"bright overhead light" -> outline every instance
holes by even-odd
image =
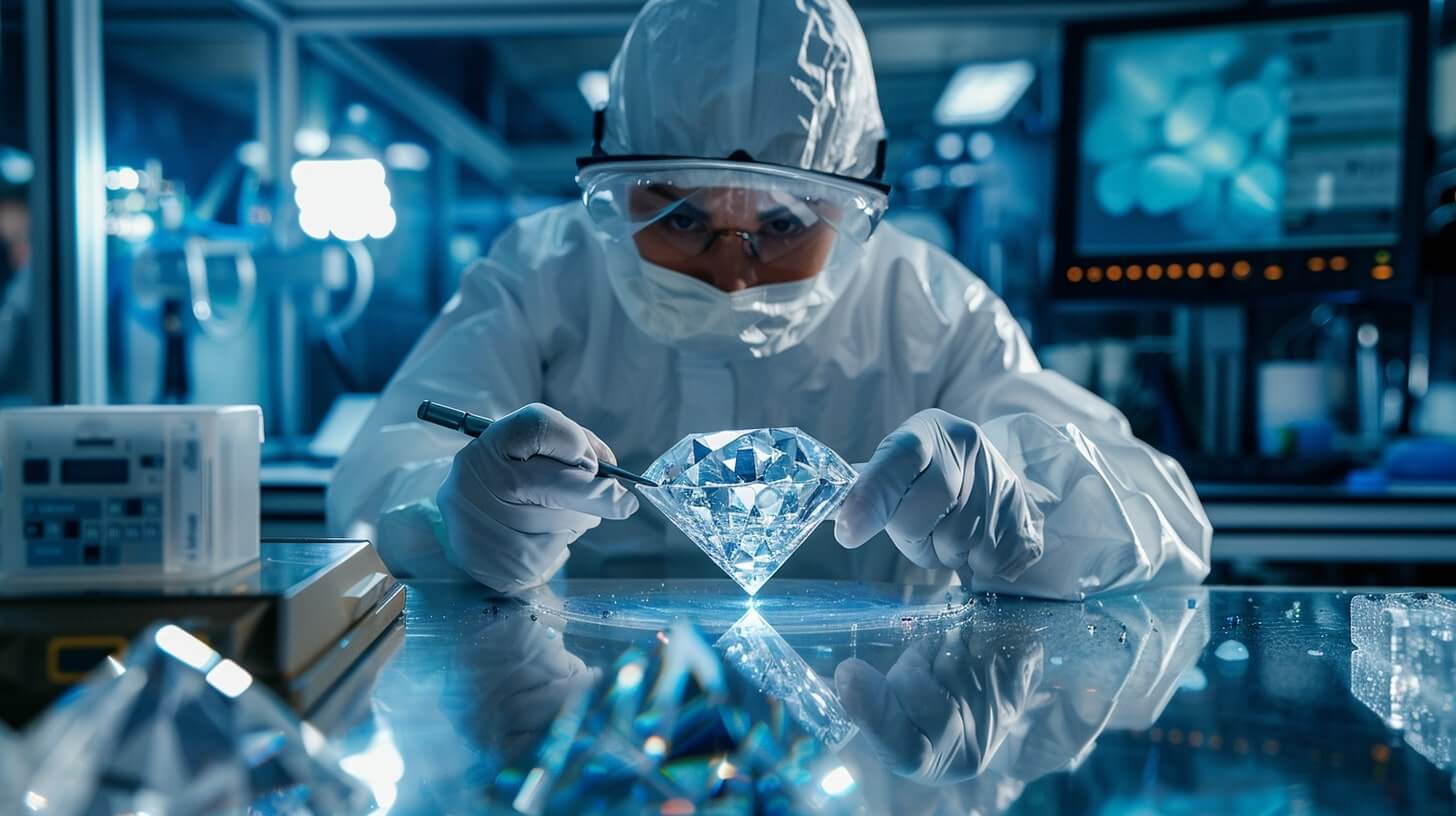
[[[385,164],[391,169],[411,171],[422,171],[428,168],[430,163],[430,155],[427,149],[418,144],[409,142],[396,142],[387,146],[384,152]]]
[[[256,171],[260,171],[266,166],[268,158],[266,147],[260,141],[249,141],[241,144],[238,149],[236,155],[238,161],[245,166]]]
[[[938,137],[935,144],[937,154],[942,160],[953,161],[960,157],[965,147],[965,141],[959,133],[953,132],[945,132]]]
[[[984,161],[990,157],[994,150],[995,145],[993,137],[988,132],[980,131],[972,135],[968,143],[968,151],[970,156],[977,161]]]
[[[321,240],[331,235],[343,241],[359,241],[366,237],[381,239],[391,234],[396,225],[396,214],[391,205],[391,198],[383,165],[375,159],[352,159],[348,160],[300,160],[293,165],[291,176],[296,188],[295,200],[299,208],[299,226],[309,237]]]
[[[578,89],[591,110],[598,110],[604,107],[607,103],[609,95],[609,80],[608,73],[603,70],[589,70],[581,73],[578,79]]]
[[[331,142],[330,135],[322,129],[311,127],[305,127],[298,130],[295,135],[294,142],[294,148],[299,154],[310,158],[319,156],[328,150]]]
[[[13,185],[22,185],[30,182],[34,175],[34,161],[27,153],[13,148],[0,146],[0,178]]]
[[[963,65],[952,77],[934,108],[933,117],[936,124],[945,127],[992,124],[1004,118],[1020,99],[1035,78],[1035,68],[1027,59],[1006,62]]]

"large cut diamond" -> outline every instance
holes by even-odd
[[[685,437],[651,465],[644,475],[661,486],[637,488],[750,595],[755,593],[783,564],[821,521],[828,517],[844,499],[857,474],[835,452],[795,427],[715,432]]]

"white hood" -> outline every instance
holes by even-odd
[[[635,19],[611,68],[603,147],[609,155],[636,154],[723,158],[742,150],[758,161],[859,178],[868,176],[875,169],[877,145],[885,134],[868,46],[859,22],[845,0],[650,0]]]

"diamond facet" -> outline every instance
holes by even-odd
[[[857,474],[831,449],[794,427],[725,431],[685,437],[651,465],[644,475],[661,486],[637,488],[750,595],[756,593],[813,531],[843,501]]]

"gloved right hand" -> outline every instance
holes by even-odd
[[[496,421],[480,436],[458,452],[436,498],[446,527],[445,553],[451,562],[493,590],[511,595],[545,583],[566,561],[569,545],[603,519],[625,519],[638,510],[637,497],[614,478],[594,478],[599,460],[615,464],[615,455],[599,438],[555,409],[538,403],[526,406]]]
[[[1034,634],[1018,630],[994,632],[982,631],[968,625],[949,631],[944,638],[928,638],[911,644],[884,676],[864,661],[851,657],[838,665],[834,681],[844,707],[879,756],[894,772],[924,784],[949,784],[969,779],[985,771],[1005,740],[1027,711],[1042,677],[1044,649]]]

